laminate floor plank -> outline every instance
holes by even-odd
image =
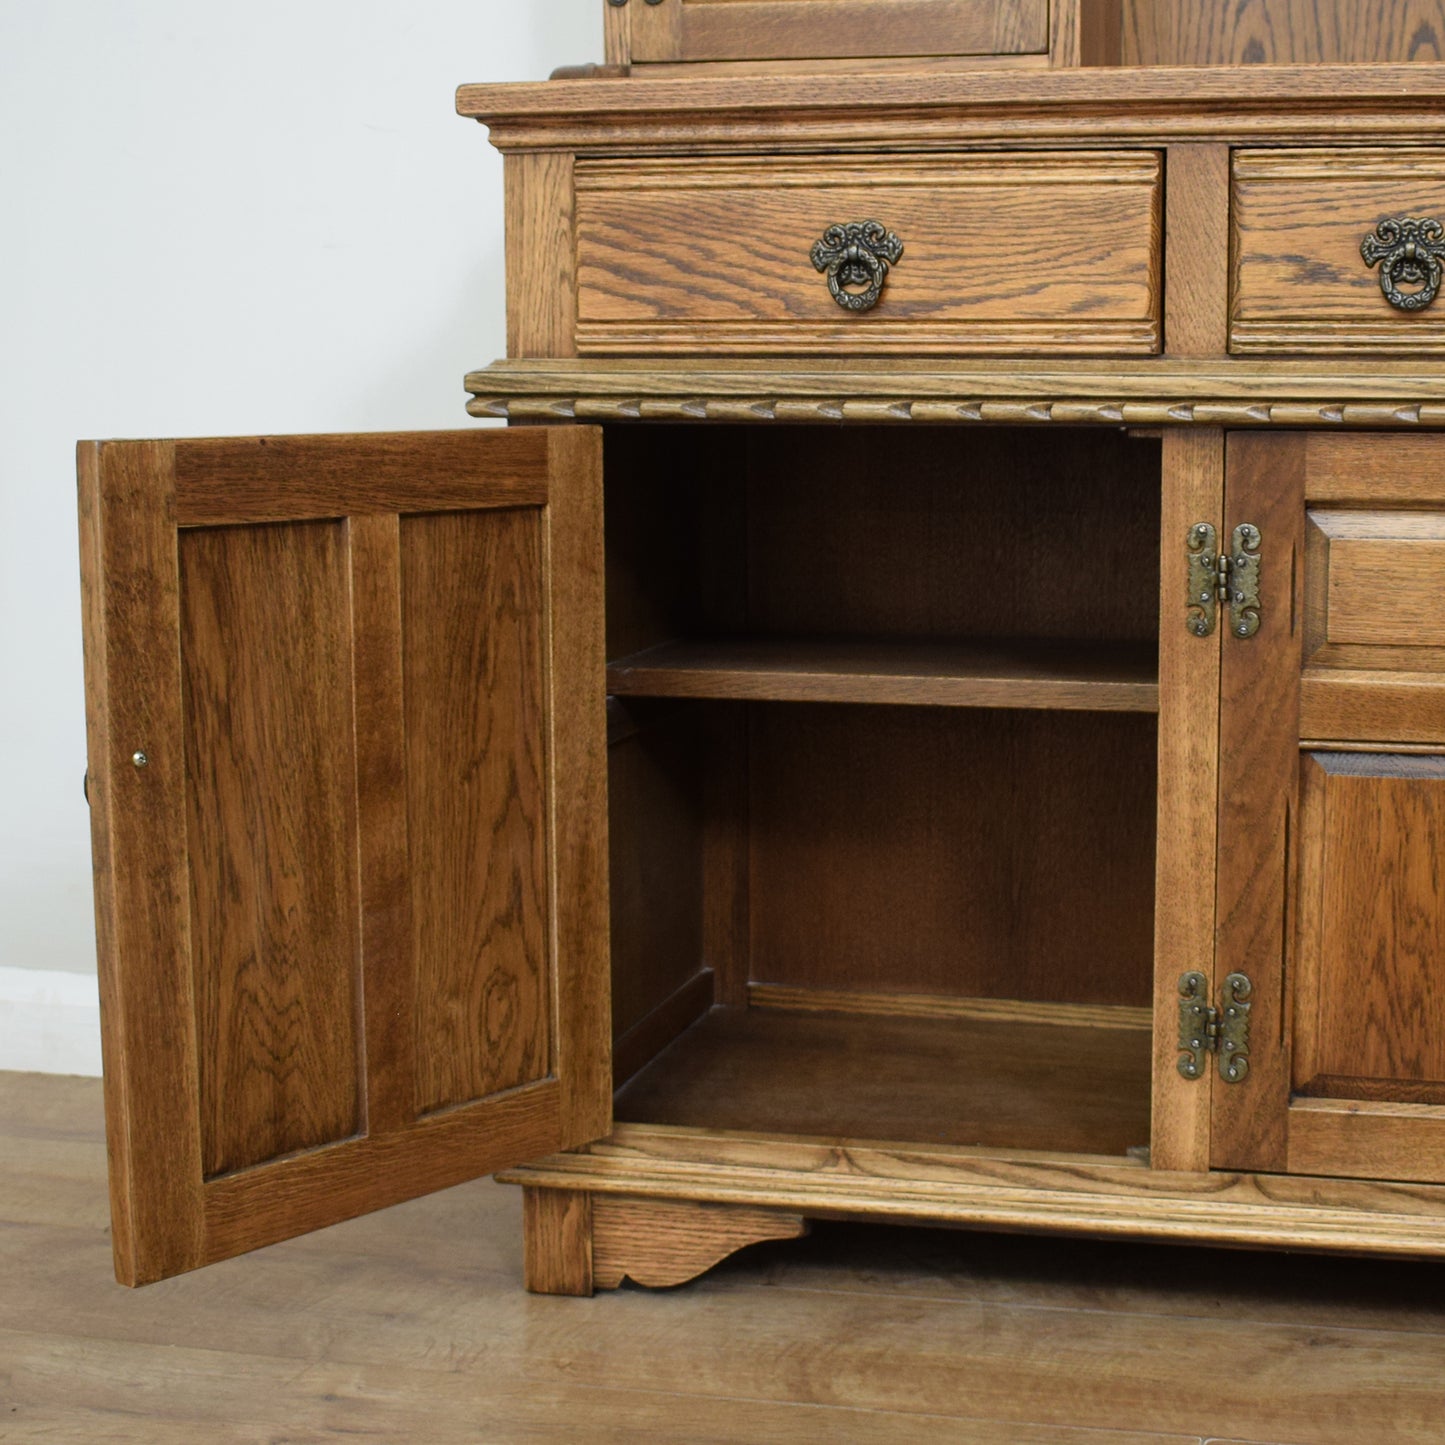
[[[1203,1249],[1099,1240],[1067,1253],[1056,1239],[903,1228],[891,1231],[887,1250],[867,1247],[879,1235],[876,1227],[819,1223],[805,1249],[763,1245],[754,1263],[772,1287],[1004,1305],[1228,1320],[1244,1326],[1286,1324],[1445,1336],[1445,1266],[1439,1263]]]
[[[111,1282],[98,1084],[31,1080],[63,1149],[47,1146],[42,1130],[10,1149],[24,1105],[11,1081],[0,1089],[0,1439],[128,1442],[390,1440],[760,1442],[967,1441],[982,1445],[1396,1445],[1438,1445],[1445,1406],[1445,1340],[1440,1267],[822,1225],[811,1239],[746,1250],[694,1284],[672,1291],[620,1290],[588,1301],[531,1297],[520,1290],[520,1192],[480,1181],[133,1293]],[[82,1166],[69,1150],[90,1117],[94,1206],[78,1211]],[[59,1219],[16,1219],[7,1206],[19,1201],[31,1215],[48,1188],[72,1197]]]
[[[8,1419],[0,1416],[0,1440],[87,1439],[160,1445],[223,1442],[357,1440],[449,1442],[593,1442],[602,1445],[750,1442],[868,1445],[881,1440],[916,1445],[942,1440],[981,1445],[1200,1445],[1196,1437],[1067,1429],[743,1399],[718,1400],[663,1392],[588,1387],[561,1382],[543,1392],[527,1384],[456,1370],[419,1370],[396,1366],[290,1361],[173,1345],[162,1353],[144,1345],[0,1331],[0,1396],[9,1401]]]

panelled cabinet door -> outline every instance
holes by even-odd
[[[1261,624],[1256,637],[1224,641],[1217,983],[1237,968],[1253,982],[1249,1070],[1237,1086],[1214,1081],[1213,1163],[1225,1167],[1445,1183],[1445,606],[1445,437],[1239,434],[1229,442],[1226,526],[1251,522],[1261,529]]]
[[[606,1134],[610,1124],[605,876],[605,731],[601,585],[600,432],[581,427],[426,434],[81,444],[79,459],[89,755],[114,1248],[118,1278],[131,1285],[153,1280]]]
[[[1011,55],[1047,52],[1049,45],[1049,0],[622,0],[631,62],[794,60],[918,56]]]

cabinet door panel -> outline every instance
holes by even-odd
[[[1431,750],[1445,720],[1441,635],[1433,603],[1445,514],[1445,443],[1433,437],[1240,435],[1230,441],[1227,526],[1249,519],[1262,527],[1262,574],[1293,577],[1293,593],[1267,588],[1263,623],[1256,638],[1224,640],[1217,974],[1241,969],[1254,983],[1250,1071],[1241,1084],[1214,1086],[1212,1160],[1215,1166],[1432,1182],[1445,1180],[1445,880],[1445,755]]]
[[[82,445],[80,459],[90,771],[116,1270],[124,1282],[141,1283],[599,1136],[609,1127],[599,446],[593,428],[382,437]]]
[[[1445,1104],[1445,922],[1445,757],[1362,753],[1307,753],[1302,760],[1299,937],[1294,1072],[1295,1093],[1329,1098]]]

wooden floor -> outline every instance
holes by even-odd
[[[1445,1266],[1214,1252],[822,1225],[809,1240],[748,1250],[695,1284],[661,1294],[629,1289],[588,1301],[528,1297],[520,1291],[519,1192],[483,1181],[135,1293],[111,1282],[98,1082],[0,1073],[0,1440],[202,1445],[335,1439],[439,1442],[712,1442],[922,1445],[1178,1445],[1205,1440],[1284,1445],[1436,1445],[1445,1439]]]

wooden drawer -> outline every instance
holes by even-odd
[[[795,60],[922,56],[1019,55],[1047,52],[1049,40],[1049,0],[646,0],[633,0],[622,17],[628,24],[631,62]]]
[[[647,160],[578,163],[576,168],[577,346],[580,354],[628,353],[791,354],[825,352],[1152,354],[1159,349],[1161,160],[1155,152],[1100,153]],[[828,227],[875,220],[901,240],[904,252],[888,272],[872,310],[845,309],[811,256]]]
[[[1382,275],[1395,265],[1388,256],[1370,265],[1361,249],[1383,223],[1402,218],[1445,220],[1445,150],[1331,150],[1238,151],[1234,160],[1231,350],[1238,353],[1374,352],[1407,356],[1445,352],[1445,297],[1421,307],[1409,294],[1420,290],[1421,282],[1395,271],[1397,304],[1382,289]]]

